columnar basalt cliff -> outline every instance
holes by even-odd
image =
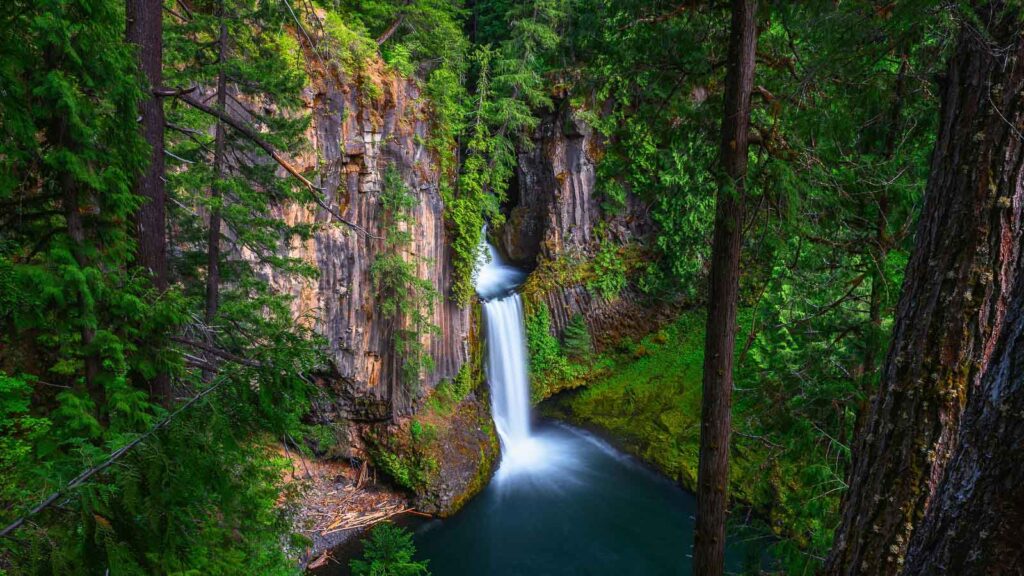
[[[393,475],[379,457],[395,462],[432,461],[415,483],[413,504],[420,510],[445,516],[482,488],[491,472],[498,451],[479,362],[471,359],[472,350],[479,350],[479,336],[469,306],[459,306],[449,297],[453,271],[450,241],[445,225],[436,157],[426,145],[431,127],[427,100],[421,96],[417,82],[392,72],[379,61],[371,61],[354,80],[335,68],[321,70],[310,63],[311,83],[303,95],[312,114],[308,149],[295,160],[302,171],[315,173],[324,206],[306,207],[291,205],[283,208],[288,223],[317,225],[311,238],[291,244],[289,254],[313,265],[320,273],[312,282],[284,276],[270,279],[276,288],[294,295],[293,312],[297,320],[313,326],[326,340],[330,366],[319,378],[321,389],[309,418],[333,431],[338,446],[323,455],[368,460],[386,476]],[[411,241],[400,246],[402,259],[415,263],[417,277],[428,281],[436,294],[426,320],[437,330],[422,330],[419,336],[431,365],[416,383],[403,381],[403,353],[396,348],[396,330],[409,327],[409,319],[383,312],[371,269],[375,260],[395,248],[386,244],[381,199],[388,170],[394,170],[416,200],[405,226]],[[457,379],[461,370],[474,388],[454,406],[446,419],[430,412],[422,401],[443,381]],[[432,430],[430,442],[417,442],[410,433],[415,419]],[[318,546],[330,545],[331,539],[319,539]]]
[[[332,390],[336,416],[357,421],[382,421],[413,412],[418,388],[401,384],[402,357],[394,351],[395,320],[380,311],[380,299],[373,285],[371,266],[384,249],[379,200],[386,169],[393,166],[416,199],[411,215],[411,242],[402,257],[417,261],[417,276],[429,280],[438,294],[428,318],[438,331],[420,335],[434,368],[424,375],[421,391],[435,386],[441,379],[454,378],[468,357],[469,308],[458,306],[447,297],[453,272],[438,185],[439,176],[434,156],[424,144],[429,127],[429,117],[415,81],[400,77],[377,64],[370,66],[357,84],[333,69],[316,77],[305,95],[314,116],[309,136],[311,147],[302,159],[302,169],[316,170],[324,198],[331,210],[291,208],[287,218],[292,222],[325,224],[309,240],[292,246],[292,253],[319,268],[319,278],[311,284],[284,280],[277,286],[296,294],[295,315],[312,323],[328,341],[332,373],[325,379]]]
[[[496,233],[503,251],[515,262],[542,270],[545,263],[561,261],[580,263],[591,260],[598,251],[602,239],[621,245],[640,241],[649,234],[652,225],[640,201],[631,194],[627,195],[625,208],[611,215],[603,212],[596,188],[596,165],[603,151],[604,139],[575,114],[567,102],[562,102],[553,113],[545,116],[534,133],[531,146],[522,148],[518,156],[517,181],[510,192],[510,208],[506,224]],[[613,343],[623,337],[645,334],[651,330],[651,319],[659,314],[643,305],[640,294],[630,287],[612,299],[587,289],[584,281],[546,286],[540,298],[550,309],[552,328],[559,335],[571,318],[578,313],[583,315],[599,346]],[[603,237],[596,233],[597,228],[603,229]]]

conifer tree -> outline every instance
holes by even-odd
[[[575,359],[588,360],[593,352],[593,347],[590,334],[587,327],[583,314],[575,313],[566,325],[563,334],[563,348],[568,356]]]
[[[732,25],[728,54],[725,101],[722,122],[720,157],[723,172],[717,198],[710,281],[705,351],[696,524],[694,536],[694,569],[696,573],[714,576],[724,572],[725,526],[728,493],[734,351],[739,290],[739,267],[743,225],[749,142],[750,104],[753,83],[757,37],[755,17],[757,3],[752,0],[735,0],[732,4]]]

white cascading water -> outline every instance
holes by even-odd
[[[527,353],[522,300],[515,290],[525,279],[525,272],[503,262],[493,246],[486,244],[481,253],[476,282],[476,290],[482,301],[487,346],[486,372],[491,392],[492,412],[502,448],[502,461],[497,475],[499,479],[520,471],[528,470],[538,465],[542,457],[541,443],[530,434],[530,397]]]

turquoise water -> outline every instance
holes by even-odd
[[[690,575],[695,506],[693,496],[586,432],[557,423],[543,423],[532,433],[537,442],[531,464],[511,471],[500,471],[487,488],[450,519],[429,521],[414,530],[420,558],[428,558],[434,576],[651,575]],[[727,553],[728,571],[740,573],[745,563],[756,565],[761,552],[748,543],[731,547]]]
[[[521,298],[513,292],[526,274],[502,261],[494,247],[484,244],[476,286],[483,303],[487,350],[486,373],[491,392],[492,410],[502,449],[501,464],[490,484],[451,519],[412,523],[420,558],[428,559],[433,576],[677,576],[691,574],[695,503],[692,495],[586,432],[556,422],[533,425],[529,400],[528,364]],[[727,546],[727,571],[738,573],[746,566],[759,567],[762,553],[752,542]],[[347,572],[346,562],[320,574]]]

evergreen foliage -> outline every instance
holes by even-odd
[[[429,576],[430,572],[427,568],[427,562],[414,560],[416,550],[411,535],[407,530],[388,523],[382,523],[373,528],[369,537],[363,541],[364,545],[363,559],[351,560],[350,566],[354,576]]]
[[[282,464],[268,443],[298,429],[309,386],[303,375],[320,366],[319,341],[293,321],[287,299],[272,292],[256,268],[306,272],[302,266],[276,257],[278,244],[293,231],[271,216],[271,204],[292,194],[266,163],[239,161],[254,149],[245,142],[232,143],[233,160],[225,177],[217,179],[208,164],[212,118],[172,105],[169,118],[183,136],[170,142],[171,155],[183,159],[166,173],[178,208],[173,211],[172,288],[155,294],[145,272],[135,267],[135,214],[142,202],[130,186],[147,158],[135,111],[144,86],[124,37],[124,4],[107,0],[20,3],[2,14],[0,69],[5,87],[0,93],[3,226],[0,231],[0,389],[2,523],[6,526],[73,479],[112,456],[115,464],[98,470],[1,541],[0,564],[14,573],[65,574],[241,573],[288,574],[296,570],[286,553],[292,524],[277,500],[283,495]],[[262,3],[229,3],[232,53],[249,56],[212,65],[209,56],[219,19],[199,6],[165,38],[170,81],[183,86],[206,84],[225,70],[239,99],[278,93],[278,106],[295,105],[303,79],[295,73],[295,45]],[[198,254],[206,254],[203,212],[221,208],[233,247],[224,252],[221,309],[213,325],[201,322],[205,284]],[[250,117],[277,146],[290,147],[307,120],[260,114]],[[178,398],[201,398],[172,412],[149,389],[155,374],[170,372]],[[207,193],[215,186],[223,194],[215,205]],[[242,249],[257,255],[253,260],[241,257]]]
[[[589,289],[598,293],[605,299],[614,300],[626,287],[628,282],[626,265],[621,256],[619,246],[612,242],[605,241],[601,244],[592,261],[592,274],[590,280],[586,283]]]
[[[585,367],[578,362],[584,359],[576,357],[570,358],[560,341],[552,332],[550,311],[545,303],[540,303],[527,315],[525,321],[532,399],[538,401],[548,396],[558,388],[570,387],[576,384],[576,380],[584,375]]]
[[[433,359],[424,345],[424,337],[438,332],[438,328],[431,321],[438,294],[430,280],[418,277],[418,267],[428,263],[407,250],[412,238],[411,229],[414,223],[411,211],[419,201],[409,190],[396,169],[390,165],[385,169],[383,189],[379,198],[384,235],[384,250],[371,265],[370,270],[377,293],[380,312],[390,319],[394,337],[394,350],[402,362],[402,381],[410,392],[419,392],[419,378],[433,368]]]
[[[571,358],[579,360],[585,360],[589,359],[593,351],[593,347],[590,334],[584,318],[582,314],[576,313],[572,317],[566,326],[562,338],[562,345],[567,355]]]
[[[595,180],[606,224],[642,208],[653,228],[623,247],[599,224],[590,260],[542,260],[530,280],[526,327],[535,400],[567,385],[597,381],[573,406],[580,416],[633,439],[646,457],[674,475],[692,472],[697,349],[702,333],[690,313],[637,345],[597,356],[584,317],[574,314],[558,339],[543,294],[562,283],[578,283],[610,302],[632,285],[653,302],[703,302],[716,183],[728,15],[722,3],[669,4],[651,0],[321,0],[315,3],[256,0],[202,0],[154,5],[164,18],[164,86],[147,86],[124,39],[125,4],[114,0],[8,0],[0,14],[0,523],[5,526],[112,454],[120,456],[0,541],[0,571],[39,574],[295,574],[281,460],[269,447],[281,437],[301,433],[311,385],[305,376],[323,367],[322,343],[267,281],[285,275],[313,281],[318,271],[286,254],[289,243],[310,238],[317,227],[293,225],[281,216],[284,206],[305,206],[316,191],[277,175],[280,166],[253,139],[214,116],[225,114],[289,157],[303,153],[310,119],[302,99],[308,60],[355,83],[363,100],[379,100],[379,62],[419,83],[433,123],[425,142],[437,164],[455,274],[445,295],[421,276],[433,263],[408,252],[418,199],[390,166],[379,199],[382,254],[370,266],[380,312],[389,318],[404,385],[413,393],[433,360],[424,345],[440,297],[468,304],[484,224],[501,225],[519,151],[529,149],[540,116],[565,105],[600,133]],[[854,0],[840,3],[772,3],[762,6],[752,132],[744,253],[735,427],[739,486],[768,469],[771,484],[738,491],[774,523],[776,553],[789,573],[811,573],[831,544],[856,420],[876,385],[936,133],[935,77],[948,52],[954,16],[922,0],[886,4]],[[160,293],[137,263],[136,216],[144,201],[132,189],[148,154],[138,126],[138,102],[154,87],[179,94],[165,97],[169,288]],[[374,530],[357,574],[426,574],[407,533],[387,524]],[[416,489],[436,464],[415,449],[431,432],[417,422],[411,458],[380,443],[374,461],[404,488]],[[473,389],[465,369],[431,395],[439,413],[450,413]],[[151,390],[156,374],[172,376],[172,402]],[[186,97],[207,103],[214,115],[186,103]],[[630,257],[642,245],[642,263]]]

